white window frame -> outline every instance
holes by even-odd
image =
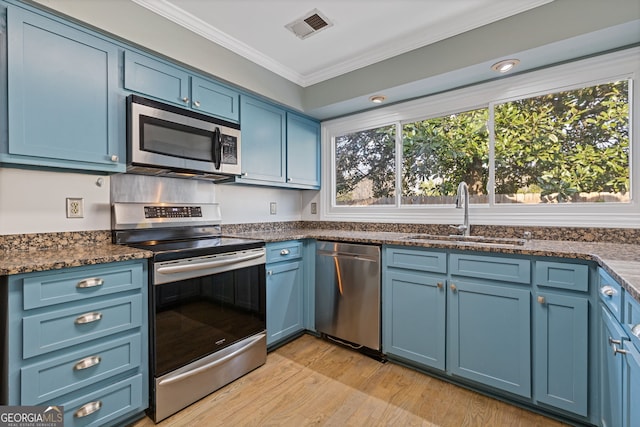
[[[453,206],[435,205],[399,205],[399,191],[396,191],[396,205],[378,206],[336,206],[335,199],[334,138],[340,135],[397,123],[398,128],[403,124],[440,116],[453,112],[467,111],[497,103],[623,79],[631,79],[629,90],[630,116],[629,132],[630,144],[630,189],[631,199],[629,203],[612,203],[544,204],[528,205],[492,204],[470,205],[471,224],[496,225],[610,227],[640,227],[640,195],[634,190],[640,188],[640,174],[637,167],[640,163],[640,101],[640,47],[624,50],[476,85],[325,122],[322,125],[322,165],[323,179],[320,195],[320,219],[331,221],[364,221],[409,223],[456,224],[462,220],[462,213]],[[402,132],[397,128],[396,137],[396,162],[399,171],[402,140]],[[494,164],[493,135],[490,135],[490,186],[494,181]],[[396,185],[401,178],[396,175]]]

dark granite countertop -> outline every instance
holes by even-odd
[[[523,245],[497,244],[493,243],[489,244],[470,242],[414,239],[409,238],[413,233],[406,233],[374,231],[331,230],[299,228],[286,230],[247,232],[225,233],[230,236],[252,238],[272,242],[309,238],[321,240],[332,240],[376,244],[385,244],[432,248],[456,249],[508,254],[555,257],[594,261],[612,275],[633,298],[640,301],[640,245],[597,242],[538,240],[526,240]]]
[[[111,243],[111,230],[99,230],[97,231],[62,232],[7,235],[0,235],[0,276],[59,269],[73,267],[147,258],[153,256],[152,252],[132,248]]]

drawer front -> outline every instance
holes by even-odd
[[[107,424],[111,421],[138,410],[142,411],[143,381],[142,374],[132,377],[70,401],[62,403],[64,407],[64,427],[99,426]]]
[[[434,252],[422,250],[399,248],[387,248],[385,263],[387,267],[399,268],[420,271],[439,273],[447,273],[447,265],[446,263],[447,257],[446,253],[440,252]]]
[[[450,254],[450,273],[453,275],[471,277],[515,283],[530,284],[531,268],[529,260],[504,257],[497,257],[461,254]]]
[[[289,241],[287,242],[270,243],[266,245],[266,262],[267,264],[275,262],[298,259],[302,257],[302,249],[303,243],[300,241]]]
[[[30,316],[24,316],[23,321],[23,357],[27,358],[88,341],[122,331],[141,326],[142,320],[142,300],[141,295],[131,295],[131,296],[113,299],[97,303]]]
[[[599,277],[599,281],[598,286],[600,299],[609,309],[616,319],[618,321],[620,321],[622,313],[622,290],[620,285],[605,271],[601,268],[598,269]]]
[[[589,270],[587,265],[542,261],[536,261],[535,265],[535,282],[537,286],[548,287],[585,292],[588,291],[589,281]]]
[[[55,398],[139,366],[141,362],[141,334],[137,333],[128,337],[122,338],[88,348],[22,368],[20,377],[21,389],[21,405],[36,405],[47,400]]]
[[[141,263],[124,265],[118,264],[77,269],[70,271],[25,276],[23,280],[24,306],[25,310],[78,300],[90,297],[115,293],[139,288],[143,282],[143,267]]]

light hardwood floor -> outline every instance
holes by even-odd
[[[534,413],[507,404],[392,363],[384,364],[363,355],[309,335],[303,336],[269,354],[265,365],[199,401],[157,425],[164,427],[193,426],[396,426],[469,426],[496,427],[563,426],[564,424]],[[135,423],[133,427],[149,427],[155,424],[146,418]]]

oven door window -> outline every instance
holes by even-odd
[[[266,329],[265,312],[265,281],[264,264],[213,275],[153,286],[155,309],[155,353],[155,376],[158,377],[228,346],[246,337],[262,332]]]
[[[139,119],[140,121],[140,133],[141,149],[144,151],[182,158],[209,162],[213,162],[213,155],[215,135],[213,131],[197,128],[152,117],[141,115]]]

